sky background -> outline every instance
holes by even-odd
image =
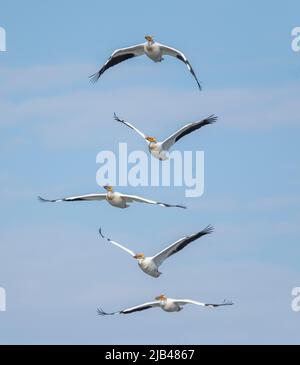
[[[0,287],[6,288],[7,312],[0,312],[0,344],[17,344],[294,344],[300,342],[300,313],[291,310],[292,288],[300,285],[300,168],[299,142],[300,122],[300,54],[291,50],[291,30],[300,24],[300,1],[209,1],[90,1],[0,1],[0,25],[7,31],[7,53],[0,52],[0,200]],[[81,202],[70,204],[39,204],[37,195],[52,198],[103,191],[96,183],[96,154],[103,150],[117,151],[119,142],[127,142],[132,150],[145,148],[143,141],[131,131],[113,121],[113,112],[134,123],[150,135],[165,137],[186,123],[215,113],[220,121],[181,140],[176,147],[180,150],[203,150],[205,154],[205,192],[201,198],[184,198],[185,187],[124,187],[122,191],[168,202],[186,204],[190,209],[182,210],[135,204],[130,209],[120,210],[103,203]],[[145,34],[151,34],[159,41],[184,51],[202,83],[203,90],[200,94],[195,82],[182,63],[170,58],[158,65],[143,57],[125,62],[107,71],[94,86],[87,80],[115,49],[143,42]],[[181,237],[198,231],[212,223],[215,231],[166,261],[161,268],[163,274],[158,280],[146,276],[126,254],[99,238],[98,229],[101,225],[105,234],[135,250],[151,255]],[[236,305],[209,310],[189,305],[181,313],[168,313],[155,309],[126,316],[100,317],[95,313],[98,305],[110,312],[151,300],[160,293],[175,298],[189,298],[206,302],[233,301]]]

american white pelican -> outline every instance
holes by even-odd
[[[98,72],[90,76],[92,82],[96,82],[105,71],[111,67],[121,62],[134,57],[140,56],[145,54],[147,56],[154,62],[160,62],[164,60],[163,56],[165,55],[174,57],[185,63],[188,69],[195,79],[197,83],[200,90],[201,90],[201,86],[191,65],[184,54],[180,51],[174,48],[155,42],[152,36],[149,35],[145,36],[146,42],[144,43],[125,48],[115,50],[106,62]]]
[[[156,256],[147,257],[142,253],[136,253],[125,247],[121,245],[121,244],[106,237],[102,234],[101,227],[99,232],[102,237],[111,243],[117,246],[125,251],[130,254],[133,258],[137,260],[138,264],[142,271],[151,276],[156,278],[163,274],[158,270],[160,265],[169,257],[178,252],[184,248],[189,244],[194,241],[203,236],[209,234],[213,231],[213,227],[208,226],[201,231],[196,233],[189,236],[184,237],[178,240],[172,244],[155,255]]]
[[[188,299],[176,299],[168,298],[163,294],[156,297],[155,301],[149,302],[119,311],[107,313],[102,308],[98,308],[97,311],[99,315],[127,314],[139,311],[142,311],[150,308],[159,307],[167,312],[177,312],[182,310],[184,305],[189,304],[193,304],[206,307],[216,307],[229,305],[233,305],[233,303],[224,300],[222,303],[218,304],[204,303]]]
[[[98,201],[106,200],[110,204],[115,207],[122,208],[127,208],[129,207],[128,203],[137,202],[151,204],[155,204],[164,207],[176,207],[186,209],[186,207],[181,205],[173,205],[165,203],[158,202],[141,197],[133,195],[128,195],[117,192],[113,190],[112,186],[107,185],[103,188],[108,192],[103,194],[90,194],[77,196],[73,196],[60,199],[56,199],[52,200],[45,199],[39,196],[39,200],[43,202],[50,202],[73,201],[85,201],[100,200]]]
[[[114,112],[114,119],[118,122],[122,123],[132,129],[136,132],[147,142],[149,151],[152,155],[160,160],[164,160],[168,159],[167,153],[172,146],[179,140],[183,137],[202,127],[213,123],[217,121],[217,116],[212,115],[202,120],[187,124],[171,135],[168,138],[161,142],[158,142],[156,138],[148,136],[143,133],[131,124],[123,120],[119,119]]]

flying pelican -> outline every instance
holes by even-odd
[[[98,72],[90,76],[91,81],[96,82],[105,71],[111,67],[121,62],[134,57],[140,56],[145,54],[147,56],[154,62],[160,62],[164,60],[163,56],[165,55],[175,57],[181,61],[184,62],[188,69],[195,79],[197,83],[200,90],[201,90],[201,86],[191,65],[184,54],[178,50],[154,41],[153,37],[149,35],[145,35],[146,42],[144,43],[125,48],[115,50],[106,62]]]
[[[111,243],[117,246],[125,251],[130,254],[133,258],[137,260],[138,264],[142,271],[151,276],[156,278],[160,276],[161,274],[158,269],[161,264],[169,257],[178,252],[192,242],[205,235],[209,234],[213,231],[213,227],[209,225],[206,228],[199,232],[182,238],[178,240],[172,244],[155,255],[156,256],[147,257],[142,253],[136,253],[125,247],[121,245],[121,244],[106,237],[102,234],[101,227],[99,232],[102,237]]]
[[[132,129],[140,135],[145,140],[148,145],[148,149],[152,155],[160,160],[164,160],[168,159],[167,153],[172,146],[179,140],[183,137],[202,127],[213,123],[217,121],[217,116],[212,115],[202,120],[187,124],[171,135],[166,139],[162,142],[158,142],[155,137],[151,137],[146,135],[140,131],[130,123],[123,120],[119,119],[114,112],[114,119],[119,122],[127,126]]]
[[[163,310],[167,312],[178,312],[182,310],[184,305],[189,304],[193,304],[206,307],[216,307],[228,305],[233,305],[233,303],[224,300],[221,304],[212,304],[204,303],[188,299],[176,299],[168,298],[162,294],[156,297],[155,296],[155,301],[149,302],[119,311],[107,313],[102,308],[98,308],[97,311],[99,315],[108,315],[123,314],[127,314],[139,311],[142,311],[150,308],[159,307]]]
[[[73,196],[60,199],[56,199],[52,200],[45,199],[39,196],[39,200],[43,202],[50,202],[73,201],[79,201],[106,200],[110,204],[115,207],[122,208],[127,208],[129,207],[128,203],[136,202],[159,205],[163,207],[176,207],[186,209],[186,207],[181,205],[172,205],[147,199],[139,196],[132,195],[128,195],[113,191],[113,186],[107,185],[103,188],[108,192],[101,194],[90,194],[77,196]]]

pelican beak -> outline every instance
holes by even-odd
[[[146,35],[145,38],[148,42],[153,42],[153,37],[149,35]]]
[[[155,137],[151,137],[150,136],[146,137],[146,140],[150,142],[156,142],[157,141]]]
[[[108,185],[106,185],[102,187],[104,188],[104,189],[108,191],[112,191],[112,187]]]
[[[166,299],[165,295],[160,295],[156,297],[155,296],[155,300],[161,300]]]

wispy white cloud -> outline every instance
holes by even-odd
[[[260,212],[281,211],[287,208],[298,207],[300,204],[300,199],[299,195],[294,194],[278,195],[272,195],[266,196],[262,195],[254,199],[251,197],[246,198],[246,197],[241,198],[237,196],[231,195],[222,194],[217,196],[211,197],[203,197],[200,209],[203,209],[208,212],[219,212],[217,213],[232,212],[237,213],[242,211],[250,213],[256,211]],[[199,202],[196,200],[189,200],[189,209],[198,210],[199,208]]]
[[[53,227],[46,225],[32,228],[23,226],[14,232],[1,232],[2,249],[9,247],[9,255],[5,250],[1,258],[0,271],[10,297],[10,311],[6,313],[10,321],[13,315],[18,321],[18,326],[24,328],[34,318],[41,319],[42,329],[38,324],[30,329],[32,341],[51,341],[51,336],[57,337],[57,325],[61,328],[60,335],[70,342],[69,324],[75,320],[82,331],[77,331],[73,340],[86,343],[97,340],[101,343],[117,342],[122,343],[138,342],[177,343],[205,342],[210,343],[252,343],[256,342],[269,343],[290,342],[294,340],[294,332],[297,328],[294,315],[291,309],[291,288],[297,284],[298,272],[288,267],[249,258],[236,257],[224,262],[218,256],[223,255],[216,246],[210,245],[209,251],[214,253],[208,257],[206,252],[196,255],[197,247],[190,250],[189,255],[194,254],[187,263],[184,253],[166,263],[163,268],[164,274],[158,281],[145,277],[131,261],[108,245],[101,242],[90,229],[80,229],[75,225],[58,224]],[[188,297],[205,301],[234,300],[234,306],[210,311],[193,306],[188,306],[175,318],[159,310],[154,310],[126,317],[101,318],[96,316],[96,307],[101,306],[107,310],[119,310],[151,299],[161,291],[171,297]],[[139,332],[140,326],[150,326],[154,319],[158,328],[154,337],[152,333]],[[215,332],[220,322],[227,328],[227,337]],[[13,338],[13,343],[29,342],[29,336]],[[125,335],[122,330],[130,325],[131,331]],[[178,335],[188,324],[188,328],[184,335]],[[99,325],[105,328],[105,332],[99,330]],[[199,331],[200,323],[205,332]],[[171,329],[166,334],[165,328]],[[9,321],[3,327],[9,326]],[[282,328],[283,319],[285,324]]]
[[[91,142],[96,132],[100,134],[103,128],[109,128],[112,118],[112,114],[115,110],[123,117],[133,121],[142,128],[151,132],[159,130],[166,133],[185,122],[196,119],[214,113],[220,117],[222,124],[235,128],[257,129],[286,126],[299,126],[298,97],[300,89],[298,85],[286,85],[278,89],[228,89],[198,92],[182,90],[171,90],[164,88],[159,89],[125,86],[130,84],[130,79],[123,80],[122,85],[114,90],[104,90],[100,82],[95,85],[89,85],[86,76],[89,68],[85,65],[37,67],[26,70],[6,70],[0,72],[1,88],[2,97],[0,102],[1,114],[1,121],[0,126],[5,127],[25,124],[50,144],[61,145],[78,143],[78,139],[84,144]],[[30,96],[21,99],[13,97],[27,90],[31,90]],[[81,79],[87,83],[87,88],[83,88],[83,84],[76,84]],[[46,89],[51,91],[51,95],[44,95]]]
[[[48,65],[34,66],[26,68],[12,68],[6,67],[0,69],[0,78],[1,82],[0,95],[3,97],[8,97],[15,96],[19,94],[25,99],[32,97],[37,97],[38,93],[42,93],[52,91],[59,92],[60,88],[64,86],[73,85],[87,77],[87,74],[91,68],[91,65],[77,64],[66,64],[64,65]],[[37,93],[36,96],[32,93]]]

